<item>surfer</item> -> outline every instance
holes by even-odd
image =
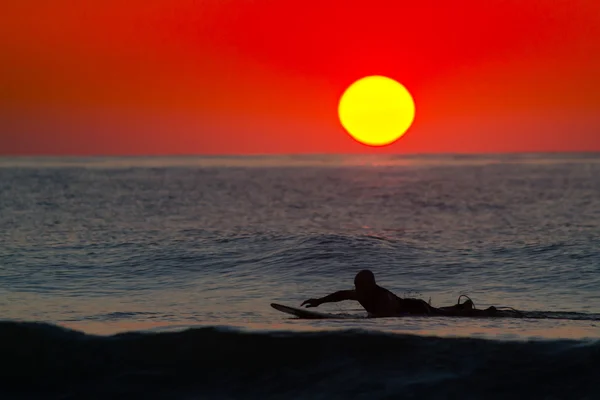
[[[390,291],[378,285],[375,280],[374,274],[369,270],[361,270],[355,277],[354,281],[355,289],[351,290],[341,290],[321,298],[315,298],[304,301],[300,306],[313,307],[317,307],[324,303],[337,302],[345,300],[353,300],[358,301],[369,314],[374,317],[382,317],[395,316],[405,314],[419,315],[460,316],[473,316],[477,314],[491,316],[496,312],[496,308],[492,306],[485,310],[475,310],[472,300],[467,298],[467,300],[461,304],[459,299],[459,303],[453,306],[435,308],[423,300],[411,298],[401,298]]]

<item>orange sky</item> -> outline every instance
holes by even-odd
[[[321,153],[382,152],[386,153],[568,151],[600,151],[600,2],[596,0],[541,0],[387,1],[177,0],[58,0],[48,1],[22,0],[0,5],[0,154],[174,154]],[[417,110],[415,124],[401,140],[383,148],[369,148],[354,141],[343,130],[337,117],[337,102],[344,89],[357,78],[374,74],[386,75],[403,83],[414,94]]]

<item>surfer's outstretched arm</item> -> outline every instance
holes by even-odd
[[[321,298],[315,299],[310,299],[303,302],[301,306],[307,305],[307,307],[316,307],[324,303],[337,302],[345,300],[357,300],[356,294],[355,290],[341,290]]]

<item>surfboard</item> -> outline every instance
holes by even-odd
[[[287,306],[275,303],[270,303],[271,307],[281,312],[289,314],[297,317],[301,319],[360,319],[367,318],[367,316],[356,315],[346,314],[338,314],[326,313],[308,310],[306,309]]]

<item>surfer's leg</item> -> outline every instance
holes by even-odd
[[[473,302],[471,299],[467,299],[464,303],[460,304],[457,304],[458,307],[463,310],[471,310],[475,309],[475,307]]]
[[[475,308],[473,301],[471,299],[467,299],[465,302],[461,303],[460,302],[452,306],[439,307],[441,308],[438,308],[442,310],[453,311],[463,311],[474,310]]]

